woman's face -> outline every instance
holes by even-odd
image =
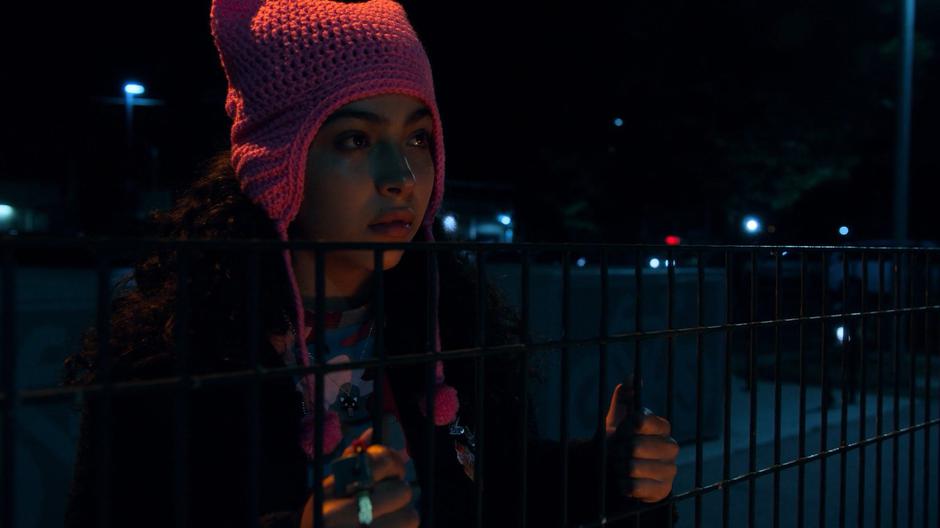
[[[419,229],[429,202],[435,175],[431,146],[435,132],[430,111],[420,100],[406,95],[388,94],[357,100],[342,107],[327,118],[309,147],[306,166],[305,195],[293,228],[304,239],[319,241],[374,242],[405,242],[411,240]],[[336,273],[354,275],[374,270],[374,255],[372,250],[329,251],[326,255],[326,273],[338,280]],[[403,236],[395,236],[371,227],[379,215],[394,210],[412,213],[414,219]],[[404,250],[384,251],[383,268],[388,269],[397,265]]]

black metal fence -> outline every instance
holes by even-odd
[[[939,422],[932,359],[940,348],[940,261],[935,250],[921,248],[762,246],[665,246],[581,244],[492,244],[442,242],[401,244],[118,240],[107,241],[6,239],[1,242],[0,423],[2,427],[0,517],[3,526],[40,526],[27,494],[45,494],[48,511],[60,512],[66,495],[53,493],[71,475],[67,460],[42,474],[39,486],[21,479],[28,441],[16,439],[30,430],[27,418],[51,405],[80,403],[92,395],[106,407],[124,394],[142,391],[174,391],[180,424],[186,423],[189,392],[242,383],[256,396],[264,379],[314,372],[321,400],[324,375],[337,369],[374,368],[381,374],[388,366],[423,365],[431,383],[435,359],[473,359],[476,409],[483,409],[485,360],[498,354],[518,354],[524,366],[519,388],[525,400],[533,399],[539,434],[568,446],[570,440],[603,433],[612,387],[633,372],[637,402],[669,420],[682,447],[672,496],[682,526],[937,526],[940,521],[940,457],[935,429]],[[193,374],[184,340],[179,343],[176,377],[117,383],[109,375],[113,356],[107,347],[115,273],[157,247],[179,249],[179,285],[187,284],[189,253],[210,250],[236,251],[257,262],[258,253],[317,248],[317,291],[324,291],[324,252],[342,249],[375,249],[377,342],[373,359],[339,365],[325,364],[320,356],[310,367],[258,368],[215,374]],[[497,285],[515,305],[522,321],[522,343],[485,346],[485,316],[478,317],[476,347],[435,352],[429,339],[426,353],[388,356],[382,341],[383,301],[382,252],[393,248],[426,254],[429,266],[437,252],[460,251],[474,264],[480,283]],[[26,372],[22,366],[35,347],[23,325],[24,299],[67,270],[80,270],[81,279],[70,280],[68,287],[94,294],[101,382],[81,387],[56,387],[48,373]],[[474,469],[476,526],[485,526],[482,485],[489,431],[476,430],[479,453]],[[177,432],[178,520],[186,522],[185,424]],[[617,513],[600,491],[596,526],[636,517],[643,508]],[[180,287],[175,332],[184,337],[190,316],[186,287]],[[28,310],[54,313],[61,287],[53,285],[47,306]],[[101,512],[109,508],[109,484],[105,478],[99,495]],[[257,278],[249,285],[251,313],[258,307]],[[104,419],[98,431],[106,453],[110,423]],[[607,472],[597,467],[597,490],[607,489]],[[566,487],[558,525],[568,525]],[[570,471],[567,450],[562,450],[562,483]],[[323,488],[314,486],[315,511],[324,503]],[[316,340],[324,342],[321,296]],[[530,385],[528,372],[542,368],[541,383]],[[528,485],[524,466],[517,483],[524,497]],[[255,317],[246,330],[256,339],[260,328]],[[323,479],[322,463],[313,466],[315,483]],[[63,351],[77,344],[70,333],[62,342]],[[608,462],[607,444],[602,442],[601,467]],[[435,312],[428,310],[427,329],[433,329]],[[428,445],[433,446],[434,428],[428,423]],[[315,419],[323,424],[323,408],[318,406]],[[376,384],[376,398],[390,397]],[[482,287],[476,308],[486,305]],[[76,318],[76,312],[45,319]],[[425,510],[422,525],[434,524]]]

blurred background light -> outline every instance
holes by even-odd
[[[124,92],[129,95],[142,95],[145,91],[143,85],[133,82],[129,82],[124,85]]]
[[[750,234],[754,234],[760,231],[761,227],[759,219],[753,216],[749,216],[744,219],[743,224],[745,231]]]
[[[455,232],[458,228],[456,218],[452,215],[448,215],[444,217],[443,224],[445,231],[450,232]]]

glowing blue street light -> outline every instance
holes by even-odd
[[[137,95],[141,95],[146,92],[144,86],[138,83],[133,82],[129,82],[124,85],[124,90],[127,95],[131,95],[133,96]]]
[[[744,219],[743,224],[745,231],[749,234],[755,234],[759,232],[761,228],[761,224],[758,218],[753,216],[749,216]]]
[[[456,232],[457,228],[457,223],[456,218],[452,215],[448,215],[444,217],[443,224],[445,231],[450,232]]]
[[[504,214],[500,214],[498,217],[499,222],[507,226],[511,224],[512,220],[510,216]]]
[[[141,95],[145,92],[144,86],[136,82],[129,82],[124,84],[125,100],[126,140],[129,149],[133,147],[134,142],[133,131],[133,118],[134,96]]]
[[[654,257],[649,260],[649,264],[651,268],[656,269],[660,266],[661,263],[659,259]]]
[[[12,206],[5,204],[0,204],[0,221],[4,221],[8,220],[12,218],[14,214],[14,209]]]
[[[613,120],[613,124],[617,127],[619,127],[623,126],[624,122],[621,118],[618,117]]]
[[[580,267],[584,267],[586,264],[586,260],[584,257],[580,257],[577,261],[577,266]]]
[[[836,336],[839,342],[842,343],[844,342],[845,334],[845,328],[842,326],[840,326],[836,328]]]
[[[838,231],[840,235],[845,236],[847,236],[849,233],[849,228],[846,226],[841,226]]]

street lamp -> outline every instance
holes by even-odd
[[[749,216],[744,219],[743,224],[744,230],[749,234],[755,234],[759,232],[761,228],[761,224],[758,218],[753,216]]]
[[[144,86],[135,82],[129,82],[124,85],[125,99],[126,128],[128,148],[132,148],[133,144],[133,127],[132,129],[134,98],[135,96],[144,94],[145,90]]]
[[[138,83],[130,82],[125,84],[124,89],[125,93],[131,95],[142,95],[145,91],[144,87]]]

